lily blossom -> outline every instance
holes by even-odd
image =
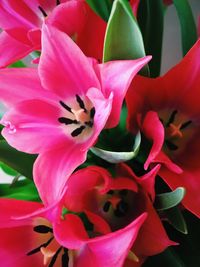
[[[6,66],[24,57],[35,50],[41,50],[41,29],[44,22],[49,24],[66,33],[78,42],[78,44],[87,55],[93,57],[100,59],[102,58],[103,45],[104,35],[106,27],[106,23],[92,11],[90,7],[86,4],[84,0],[50,0],[46,1],[40,0],[34,0],[30,1],[24,0],[19,1],[17,0],[2,0],[0,3],[0,27],[4,30],[0,35],[0,67]],[[98,27],[98,38],[95,39],[96,35],[96,30],[94,37],[93,27]]]
[[[111,175],[106,169],[95,166],[91,166],[73,173],[68,182],[68,187],[64,199],[64,205],[68,210],[79,213],[84,212],[89,220],[89,221],[94,223],[93,233],[98,232],[101,227],[105,231],[116,231],[124,228],[125,227],[145,212],[148,214],[147,218],[141,227],[140,231],[134,244],[131,249],[124,265],[122,266],[140,266],[146,257],[157,254],[165,250],[168,246],[177,244],[169,240],[160,219],[153,206],[155,195],[154,187],[155,181],[155,177],[159,170],[160,166],[158,165],[153,168],[150,172],[141,177],[137,177],[131,169],[131,168],[124,164],[117,165],[116,174],[114,178]],[[64,230],[58,235],[61,237]],[[76,262],[80,262],[78,258]],[[103,266],[108,266],[105,263]]]
[[[146,137],[153,143],[148,157],[144,165],[147,170],[150,163],[161,163],[162,167],[159,172],[159,176],[164,179],[169,186],[173,189],[181,186],[186,189],[186,195],[183,201],[183,205],[197,216],[200,217],[200,197],[199,193],[200,181],[200,153],[199,155],[200,145],[199,137],[200,131],[200,108],[198,100],[200,96],[199,84],[200,82],[200,65],[199,61],[200,53],[200,40],[198,40],[182,61],[163,76],[154,79],[137,76],[133,82],[133,86],[131,86],[126,98],[128,109],[128,129],[134,133],[139,127]]]
[[[0,97],[5,103],[11,107],[7,113],[2,118],[1,122],[4,127],[2,134],[9,144],[19,150],[28,153],[39,154],[34,166],[34,180],[44,203],[55,201],[61,194],[65,183],[70,174],[81,164],[85,161],[88,149],[93,145],[102,129],[105,127],[114,127],[118,124],[122,102],[132,79],[139,70],[149,61],[151,57],[146,57],[135,60],[114,61],[103,64],[98,64],[85,56],[75,43],[64,33],[49,25],[44,25],[42,40],[42,52],[40,62],[37,69],[30,68],[20,69],[4,69],[0,70]]]
[[[0,260],[8,267],[13,267],[18,266],[22,267],[33,266],[46,266],[57,267],[61,266],[78,267],[90,267],[95,266],[99,267],[104,266],[122,266],[130,248],[136,239],[138,232],[146,217],[144,213],[126,227],[114,232],[104,232],[102,236],[90,238],[88,233],[85,228],[81,218],[73,214],[62,215],[61,210],[61,203],[56,206],[47,209],[40,203],[31,202],[11,199],[0,199],[0,207],[1,211],[0,218],[0,231],[1,235],[0,246],[1,251],[0,256]]]

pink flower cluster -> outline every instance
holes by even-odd
[[[0,26],[3,30],[0,35],[0,99],[8,108],[1,120],[3,126],[2,135],[9,145],[20,151],[32,154],[38,154],[33,170],[34,182],[43,203],[0,198],[0,259],[6,267],[48,266],[95,267],[140,267],[147,257],[162,252],[169,246],[178,244],[169,239],[160,217],[154,208],[155,194],[155,179],[160,177],[173,189],[182,186],[187,190],[182,205],[200,218],[200,198],[199,194],[200,178],[200,143],[199,139],[200,125],[199,87],[200,81],[200,41],[198,41],[180,63],[163,76],[155,79],[136,75],[150,61],[151,56],[133,60],[120,60],[101,63],[106,23],[91,10],[84,0],[22,0],[2,0],[0,4]],[[77,170],[86,160],[88,150],[95,145],[102,130],[116,127],[119,122],[122,105],[125,99],[128,111],[127,128],[133,135],[139,131],[152,145],[143,166],[144,174],[138,176],[136,171],[124,163],[116,164],[114,173],[102,167],[90,166]],[[8,65],[37,50],[41,52],[38,62],[33,68],[7,68]],[[138,1],[130,1],[135,13],[137,9]]]

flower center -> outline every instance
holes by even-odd
[[[29,256],[33,255],[39,252],[43,255],[43,264],[45,267],[48,263],[48,267],[53,267],[56,263],[58,260],[58,256],[60,261],[61,258],[61,266],[68,266],[69,258],[68,253],[68,249],[65,248],[59,245],[59,244],[54,238],[53,234],[53,230],[49,225],[41,224],[33,227],[33,231],[41,235],[43,240],[44,236],[43,238],[44,234],[46,237],[46,242],[44,242],[26,254]]]
[[[176,110],[174,110],[171,114],[166,121],[165,123],[161,117],[160,119],[163,124],[165,128],[165,146],[166,152],[180,152],[180,147],[184,147],[184,145],[188,139],[191,135],[193,130],[191,126],[194,126],[193,122],[187,118],[187,117],[180,113]]]
[[[68,127],[67,128],[66,130],[68,135],[70,134],[73,138],[79,138],[79,141],[84,140],[89,137],[92,133],[93,124],[94,124],[95,109],[92,105],[91,101],[90,100],[85,98],[84,100],[78,95],[76,95],[76,99],[75,101],[71,101],[71,105],[70,106],[66,104],[62,101],[59,102],[63,109],[64,109],[63,116],[58,118],[58,121],[62,124],[63,124]]]
[[[121,190],[112,190],[108,191],[104,198],[101,202],[100,214],[109,224],[112,230],[114,231],[124,227],[130,223],[134,218],[135,217],[137,212],[135,210],[133,206],[133,204],[137,202],[138,200],[135,192],[125,189]]]

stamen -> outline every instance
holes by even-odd
[[[44,17],[47,17],[48,16],[44,9],[40,6],[38,6],[38,8],[41,12]]]
[[[64,254],[62,256],[62,267],[64,267],[68,266],[69,259],[68,252],[68,251],[65,247],[64,249]]]
[[[33,255],[34,254],[38,252],[39,252],[42,247],[47,247],[51,242],[54,238],[55,237],[51,237],[47,242],[42,244],[38,247],[34,249],[27,253],[27,256]]]
[[[188,127],[192,122],[190,119],[189,121],[187,121],[181,125],[180,130],[182,130]]]
[[[52,258],[52,259],[48,267],[53,267],[53,265],[54,265],[59,254],[62,248],[61,246],[56,252]]]
[[[85,105],[83,101],[78,94],[77,96],[76,94],[76,100],[78,103],[81,109],[83,109],[86,114],[87,112],[87,111],[85,107]]]
[[[95,114],[95,108],[93,106],[90,111],[90,118],[93,119]]]
[[[167,144],[168,149],[174,151],[178,149],[178,146],[171,142],[172,141],[166,140],[165,139],[166,146]]]
[[[67,118],[63,117],[59,117],[61,118],[58,118],[58,120],[61,124],[62,123],[66,125],[73,124],[78,124],[80,123],[76,120],[74,120]]]
[[[59,5],[60,4],[60,0],[57,0],[56,3],[56,5]]]
[[[173,123],[175,119],[175,117],[178,111],[176,110],[174,110],[171,115],[166,125],[167,128],[171,123]]]
[[[73,114],[72,109],[62,101],[59,101],[59,102],[63,108],[64,108],[68,111]]]
[[[85,125],[90,127],[91,129],[93,126],[93,122],[92,121],[89,121],[85,122]]]
[[[103,208],[103,210],[104,212],[108,212],[111,204],[108,200],[104,205]]]
[[[82,126],[76,129],[71,133],[72,137],[75,137],[81,134],[82,132],[86,127],[87,126]]]
[[[36,226],[32,229],[36,232],[39,233],[41,233],[45,234],[51,232],[52,233],[53,232],[52,228],[49,227],[45,225],[37,225],[39,226]]]

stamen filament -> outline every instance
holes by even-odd
[[[27,253],[28,256],[32,255],[38,252],[39,252],[42,247],[47,247],[51,242],[54,238],[55,237],[51,237],[47,242],[42,244],[38,247],[34,249]]]
[[[61,124],[62,123],[66,125],[73,124],[78,124],[80,123],[76,120],[74,120],[67,118],[63,117],[59,117],[61,118],[58,118],[58,120]]]
[[[190,119],[189,121],[187,121],[181,125],[180,130],[182,130],[188,127],[192,122]]]
[[[71,133],[72,137],[75,137],[81,134],[82,132],[86,127],[87,126],[80,126],[80,127],[76,129]]]
[[[36,226],[32,229],[36,232],[39,233],[43,233],[43,234],[51,232],[52,233],[53,232],[52,228],[49,227],[45,225],[39,225],[37,226]]]
[[[171,115],[166,125],[167,128],[171,123],[173,123],[174,122],[176,115],[178,111],[176,110],[174,110]]]
[[[48,267],[53,267],[53,265],[54,265],[59,254],[62,248],[61,246],[56,252],[52,258],[50,263]]]
[[[44,17],[47,17],[48,16],[44,9],[40,6],[38,6],[38,8],[41,12]]]
[[[78,94],[77,96],[76,94],[76,100],[78,103],[81,109],[83,109],[86,114],[87,112],[87,108],[86,110],[85,105],[83,101]]]
[[[72,109],[62,101],[59,101],[59,102],[63,108],[64,108],[68,111],[73,114]]]

